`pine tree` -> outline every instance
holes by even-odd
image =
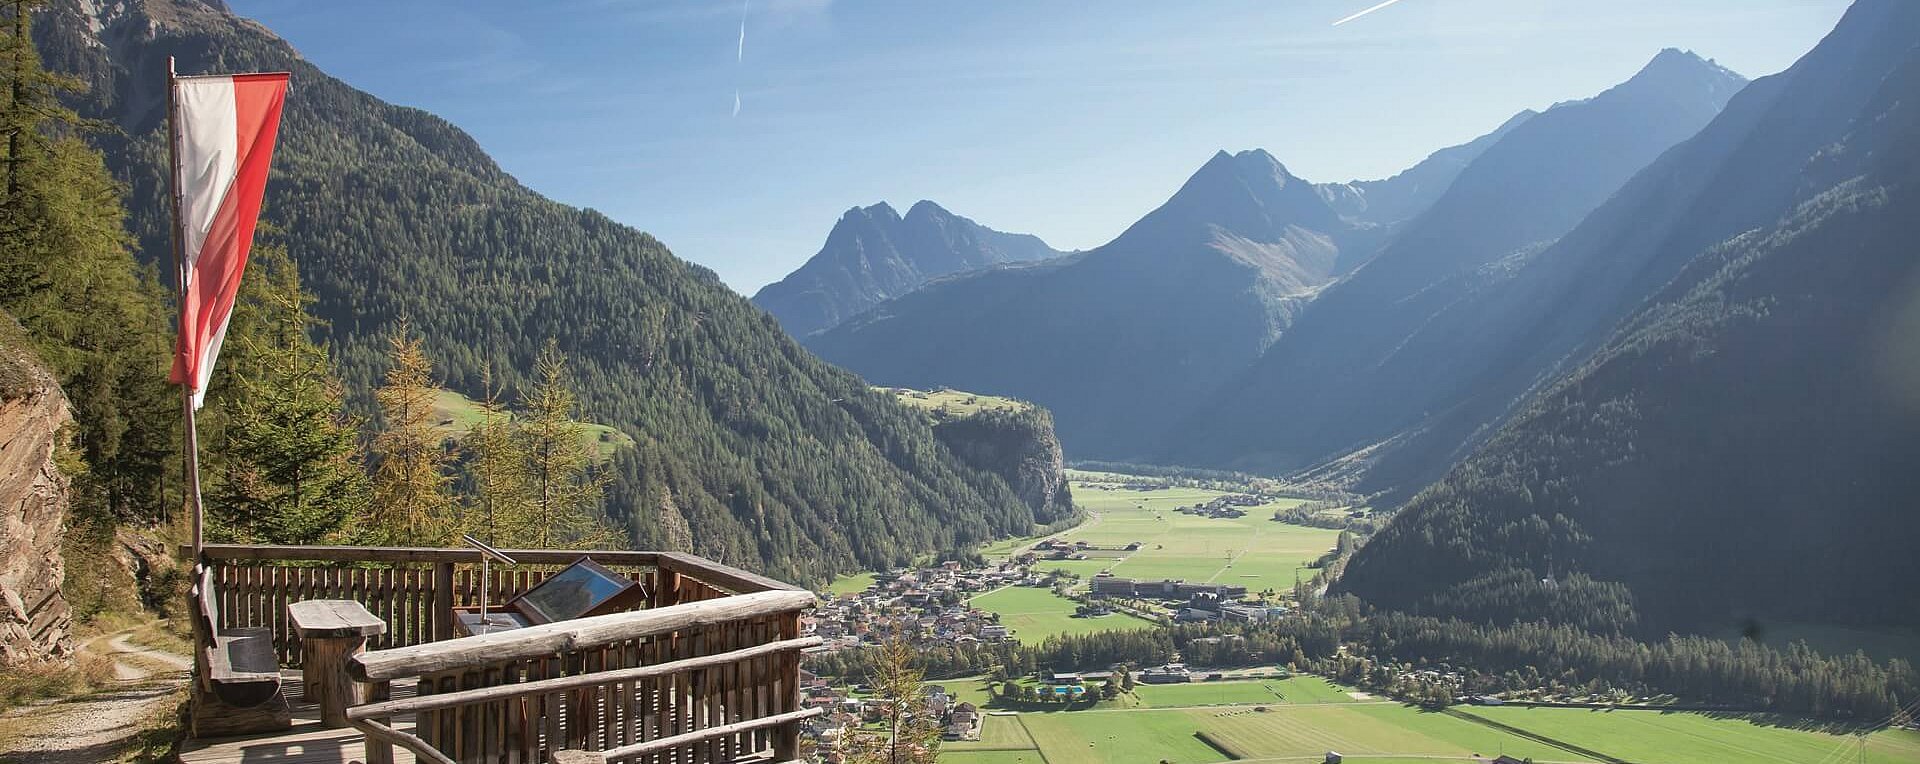
[[[530,544],[542,548],[569,546],[589,548],[613,543],[614,535],[602,520],[601,503],[607,481],[605,474],[595,468],[593,452],[586,427],[573,418],[576,400],[567,380],[567,363],[554,341],[549,340],[536,362],[533,387],[521,400],[522,422],[519,428],[527,458],[527,472],[532,491]]]
[[[101,155],[75,136],[92,126],[61,104],[61,95],[79,90],[78,82],[43,71],[31,35],[32,14],[42,3],[32,0],[0,2],[0,172],[0,308],[18,319],[74,407],[77,459],[73,473],[76,513],[96,512],[111,518],[154,520],[164,515],[163,487],[176,446],[178,403],[164,382],[167,359],[166,309],[158,285],[134,263],[122,223],[121,190],[106,171]]]
[[[465,434],[467,487],[464,514],[461,525],[469,533],[495,546],[516,546],[529,544],[533,536],[533,491],[528,454],[511,414],[502,403],[490,369],[483,368],[484,397],[479,402],[480,418]]]
[[[281,245],[256,245],[230,327],[224,362],[228,381],[210,394],[227,414],[211,463],[219,465],[209,496],[208,515],[215,536],[233,540],[282,544],[312,544],[337,534],[345,520],[366,508],[368,484],[358,447],[359,421],[344,414],[344,395],[325,349],[311,340],[314,321],[306,310],[313,299],[302,290],[296,269]]]
[[[404,320],[389,339],[389,365],[383,385],[374,392],[382,414],[382,426],[372,442],[376,465],[373,483],[372,506],[360,534],[378,541],[416,546],[434,546],[448,541],[454,529],[456,504],[451,492],[445,437],[433,428],[432,411],[437,390],[432,381],[432,363]]]

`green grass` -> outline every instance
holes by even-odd
[[[1118,560],[1111,558],[1074,560],[1041,560],[1032,565],[1032,570],[1044,574],[1053,570],[1060,570],[1079,575],[1082,580],[1083,588],[1087,580],[1116,564]]]
[[[1579,709],[1503,707],[1469,707],[1462,712],[1638,764],[1678,764],[1684,762],[1749,762],[1753,764],[1780,764],[1827,761],[1857,761],[1854,738],[1818,730],[1768,726],[1763,719],[1729,715],[1633,710],[1604,711]],[[1868,736],[1864,761],[1878,764],[1920,763],[1920,732],[1886,730]],[[1835,752],[1845,748],[1843,758]]]
[[[973,607],[1000,614],[1000,623],[1011,628],[1016,639],[1027,644],[1037,644],[1046,637],[1058,634],[1082,634],[1104,631],[1152,629],[1154,624],[1132,616],[1118,613],[1096,618],[1072,618],[1078,603],[1058,596],[1046,589],[1019,587],[1008,587],[973,598],[970,603]]]
[[[1134,694],[1142,706],[1157,708],[1230,704],[1276,704],[1351,703],[1353,699],[1346,690],[1318,677],[1298,676],[1283,680],[1222,681],[1164,685],[1135,684]]]
[[[1164,759],[1178,763],[1221,761],[1224,757],[1194,736],[1199,721],[1182,711],[1081,711],[1021,714],[1020,718],[1050,764],[1105,764],[1109,762],[1154,762]]]
[[[1228,758],[1196,736],[1199,731],[1242,758],[1316,761],[1328,750],[1339,750],[1353,762],[1432,761],[1434,757],[1464,759],[1475,752],[1490,755],[1501,753],[1552,761],[1583,761],[1583,757],[1464,720],[1393,704],[1351,704],[1312,706],[1275,705],[1260,713],[1247,706],[1212,709],[1161,709],[1024,713],[1016,717],[989,717],[991,723],[1018,719],[1047,764],[1092,764],[1108,762],[1217,762]],[[982,744],[944,745],[941,762],[1013,761],[1008,759],[978,758]],[[1011,749],[1020,743],[1011,730],[997,743]],[[1000,753],[1029,753],[1023,749]]]
[[[938,760],[942,764],[1048,764],[1047,760],[1036,750],[970,750],[958,747],[957,743],[947,742],[942,744]]]
[[[850,594],[856,594],[865,590],[874,583],[876,574],[871,572],[842,575],[835,578],[828,587],[828,592],[833,595]]]
[[[1099,515],[1098,520],[1059,534],[1065,540],[1084,540],[1097,546],[1121,546],[1138,541],[1144,546],[1120,561],[1074,563],[1074,571],[1110,569],[1114,575],[1141,580],[1171,579],[1241,585],[1254,592],[1290,590],[1296,578],[1306,580],[1315,572],[1306,566],[1333,547],[1339,531],[1277,523],[1271,520],[1274,510],[1299,505],[1301,500],[1283,499],[1247,509],[1247,516],[1231,519],[1212,519],[1177,513],[1176,508],[1209,501],[1225,492],[1193,488],[1171,488],[1140,491],[1106,488],[1085,481],[1072,484],[1076,503]]]
[[[948,693],[956,697],[958,701],[973,703],[977,707],[983,708],[993,699],[982,675],[966,677],[926,681],[924,685],[939,685],[945,688]]]
[[[952,415],[963,417],[989,409],[1023,410],[1031,407],[1030,403],[1007,397],[971,393],[963,391],[949,390],[921,391],[904,388],[877,388],[892,393],[897,402],[928,411],[934,411],[944,408]]]
[[[436,429],[450,437],[457,438],[463,436],[483,418],[480,404],[457,392],[448,390],[439,390],[436,394],[433,408],[432,421]],[[607,460],[620,449],[635,446],[635,441],[631,436],[611,426],[589,422],[583,424],[582,439],[589,448],[593,449],[599,459]]]
[[[943,743],[942,750],[1036,750],[1037,746],[1022,722],[1022,717],[1016,715],[1004,716],[987,715],[983,719],[980,741],[951,741]]]

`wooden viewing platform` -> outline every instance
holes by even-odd
[[[817,711],[800,709],[798,654],[819,640],[799,636],[800,613],[814,604],[810,592],[691,555],[665,552],[506,550],[520,564],[483,577],[474,549],[207,545],[196,568],[197,646],[192,738],[181,747],[185,764],[401,762],[644,762],[655,764],[797,761],[801,724]],[[455,638],[455,609],[479,604],[482,592],[496,606],[524,593],[583,556],[641,585],[647,594],[635,609],[468,637]],[[302,683],[300,634],[289,621],[287,605],[312,599],[356,602],[385,623],[385,630],[368,636],[366,650],[346,660],[345,675],[365,686],[344,709],[344,726],[329,725]],[[245,692],[221,685],[242,647],[280,669],[277,693],[270,674],[245,673]]]

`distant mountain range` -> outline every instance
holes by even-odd
[[[1083,253],[1033,263],[1004,266],[949,277],[887,302],[807,340],[811,350],[880,384],[922,388],[951,387],[1014,395],[1049,407],[1068,450],[1079,457],[1141,455],[1140,444],[1169,425],[1187,402],[1212,393],[1224,370],[1238,369],[1259,356],[1313,290],[1333,277],[1344,237],[1358,229],[1334,211],[1311,184],[1296,178],[1263,150],[1231,155],[1221,152],[1199,169],[1177,193],[1110,243]]]
[[[1920,595],[1906,583],[1920,576],[1920,516],[1910,510],[1920,458],[1920,258],[1920,103],[1920,4],[1896,0],[1859,0],[1821,43],[1787,71],[1752,82],[1711,124],[1642,171],[1558,243],[1510,267],[1513,273],[1434,318],[1428,357],[1458,358],[1462,367],[1432,363],[1422,373],[1459,393],[1425,399],[1435,415],[1456,411],[1498,412],[1519,399],[1511,420],[1412,502],[1349,564],[1341,586],[1385,607],[1500,622],[1613,611],[1637,618],[1590,626],[1641,630],[1757,631],[1788,621],[1912,626],[1920,622]]]
[[[953,213],[928,200],[915,203],[904,218],[885,202],[847,211],[831,230],[821,250],[786,278],[760,289],[752,301],[770,313],[795,337],[804,337],[829,328],[885,300],[903,295],[934,278],[1003,263],[1033,261],[1062,255],[1036,236],[998,232]]]
[[[1314,337],[1362,336],[1355,356],[1363,362],[1419,326],[1419,313],[1453,298],[1429,285],[1462,280],[1522,248],[1550,243],[1662,151],[1702,127],[1744,80],[1691,54],[1666,50],[1626,83],[1590,99],[1559,104],[1543,113],[1522,112],[1476,141],[1442,150],[1415,167],[1384,181],[1315,185],[1293,175],[1264,150],[1216,154],[1164,203],[1111,242],[1088,252],[1029,265],[982,270],[928,284],[806,340],[813,350],[879,384],[927,387],[946,385],[1031,399],[1051,409],[1068,453],[1076,458],[1122,459],[1283,471],[1334,459],[1365,443],[1364,434],[1297,432],[1289,412],[1328,405],[1348,391],[1320,366],[1284,366],[1311,377],[1297,392],[1266,381],[1260,367],[1295,342],[1312,348]],[[1311,439],[1299,449],[1270,440]]]
[[[1486,328],[1447,320],[1481,304],[1481,296],[1516,275],[1522,264],[1568,232],[1641,168],[1709,123],[1746,80],[1693,54],[1667,49],[1656,56],[1633,78],[1590,99],[1559,104],[1515,127],[1470,163],[1432,206],[1411,220],[1375,258],[1318,297],[1291,330],[1225,390],[1169,435],[1156,457],[1161,461],[1287,473],[1323,464],[1347,471],[1333,476],[1369,492],[1403,486],[1418,488],[1446,468],[1477,427],[1500,415],[1501,399],[1486,397],[1485,371],[1513,347]],[[1530,327],[1490,317],[1503,331],[1524,332]]]

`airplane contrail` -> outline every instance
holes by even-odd
[[[1402,1],[1400,0],[1384,0],[1384,1],[1340,19],[1333,22],[1331,26],[1338,26],[1375,12]]]
[[[742,0],[742,14],[739,29],[738,44],[736,58],[737,70],[744,60],[744,49],[745,29],[749,4],[750,0]],[[741,107],[741,99],[738,85],[736,85],[732,114],[733,117],[737,117]],[[738,70],[735,77],[738,82]]]

